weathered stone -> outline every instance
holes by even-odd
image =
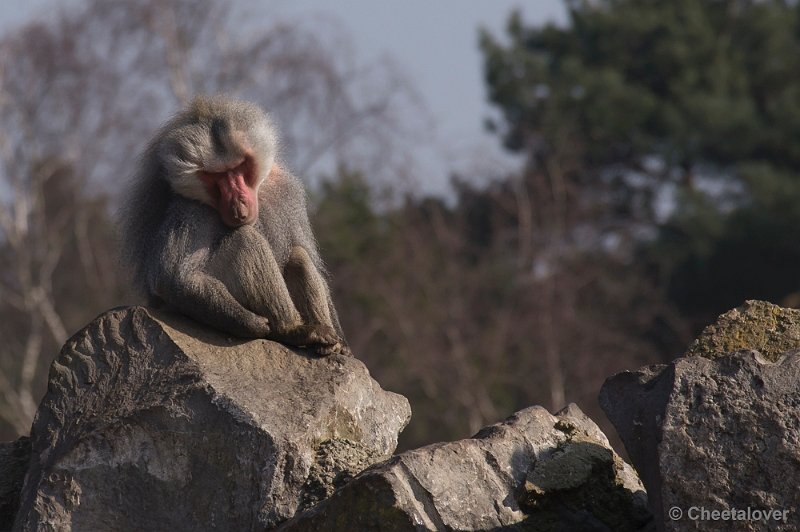
[[[541,407],[532,407],[519,412],[504,422],[485,428],[472,438],[450,443],[436,444],[403,453],[365,471],[320,504],[282,525],[280,531],[461,530],[646,530],[652,523],[642,486],[632,469],[611,450],[604,435],[574,404],[554,416]]]
[[[331,439],[321,443],[317,449],[317,458],[310,471],[304,486],[300,509],[308,508],[328,497],[338,488],[350,481],[358,473],[385,458],[376,454],[364,446],[346,439]]]
[[[313,358],[266,340],[250,341],[228,339],[180,317],[135,307],[107,312],[69,340],[51,369],[48,391],[37,414],[32,431],[33,453],[15,528],[26,530],[262,530],[291,517],[302,503],[330,490],[337,474],[352,475],[370,463],[388,457],[395,449],[398,434],[411,417],[408,403],[402,396],[381,390],[361,362],[351,357]],[[336,471],[332,478],[311,472],[319,469]],[[329,456],[328,449],[349,451]]]
[[[685,356],[701,356],[707,358],[715,358],[732,352],[751,349],[757,351],[768,360],[775,361],[788,351],[800,349],[800,311],[781,307],[765,301],[747,301],[745,304],[720,316],[715,323],[707,327],[688,349]]]
[[[659,530],[797,530],[800,525],[800,490],[800,353],[791,352],[771,362],[753,350],[728,354],[697,351],[698,356],[677,359],[673,363],[619,374],[608,380],[601,390],[601,405],[618,431],[647,489]],[[765,520],[744,520],[748,507],[752,518],[754,510],[784,512]],[[701,510],[720,512],[715,521],[710,513],[701,521]],[[722,511],[729,511],[728,520],[719,520]],[[767,345],[783,344],[778,338]]]
[[[0,531],[11,530],[19,505],[20,494],[23,484],[24,478],[30,462],[31,446],[29,437],[23,437],[13,442],[6,442],[0,443]]]

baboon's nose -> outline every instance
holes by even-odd
[[[231,216],[234,221],[238,223],[244,223],[248,220],[249,216],[249,207],[246,201],[240,198],[232,203]]]

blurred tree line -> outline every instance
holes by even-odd
[[[65,338],[107,307],[134,302],[113,261],[112,195],[149,131],[193,93],[225,91],[260,102],[279,118],[291,167],[314,178],[317,160],[336,162],[339,172],[313,181],[312,214],[348,340],[383,386],[409,396],[415,416],[401,439],[405,447],[464,436],[525,406],[539,403],[555,410],[574,400],[595,419],[602,419],[595,397],[604,379],[615,372],[679,356],[700,328],[720,313],[753,297],[793,306],[800,304],[800,283],[793,273],[800,254],[800,143],[800,9],[795,2],[742,0],[571,0],[568,25],[531,26],[512,14],[505,35],[480,34],[488,94],[496,112],[487,123],[507,149],[525,158],[521,171],[484,181],[454,175],[452,199],[415,195],[408,171],[409,92],[392,69],[359,69],[332,33],[280,23],[258,28],[251,39],[230,42],[225,4],[207,0],[201,10],[187,0],[115,2],[95,0],[80,14],[24,28],[0,40],[0,355],[0,437],[26,432],[46,382],[46,368]]]

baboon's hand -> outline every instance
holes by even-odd
[[[349,347],[342,339],[337,337],[336,343],[332,345],[324,345],[320,344],[313,347],[317,355],[321,357],[336,354],[347,356],[353,356],[353,355]]]
[[[292,345],[306,347],[311,349],[319,356],[328,356],[334,354],[351,355],[349,348],[332,327],[321,324],[315,324],[313,325],[303,325],[295,328],[287,334],[286,342]]]
[[[251,315],[246,322],[246,327],[253,337],[258,338],[265,338],[270,334],[271,330],[270,324],[268,319],[264,317],[256,315]],[[251,335],[242,335],[246,337]]]

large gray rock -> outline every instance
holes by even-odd
[[[634,471],[612,451],[605,436],[574,404],[555,416],[540,407],[532,407],[519,412],[504,422],[485,428],[472,438],[450,443],[436,444],[400,454],[365,471],[326,500],[283,525],[281,531],[475,530],[598,531],[645,530],[651,528],[651,517],[647,509],[646,495]]]
[[[15,528],[25,530],[263,530],[292,516],[303,505],[313,504],[366,466],[392,455],[399,432],[411,418],[407,399],[381,389],[361,362],[351,357],[312,358],[273,342],[228,339],[182,318],[135,307],[107,312],[69,340],[51,368],[48,390],[35,419],[32,433],[33,453]]]
[[[723,315],[717,323],[707,328],[690,349],[691,356],[678,359],[668,365],[653,366],[619,374],[609,379],[602,388],[600,398],[601,405],[616,428],[647,489],[659,530],[762,530],[767,529],[798,530],[800,522],[800,354],[796,351],[780,354],[780,349],[796,347],[799,338],[800,313],[759,302],[749,302],[743,307]],[[783,513],[771,513],[766,521],[757,519],[770,510]],[[702,510],[720,512],[715,520],[712,514],[703,514]],[[751,347],[763,349],[766,356]],[[727,520],[721,517],[727,509]]]

